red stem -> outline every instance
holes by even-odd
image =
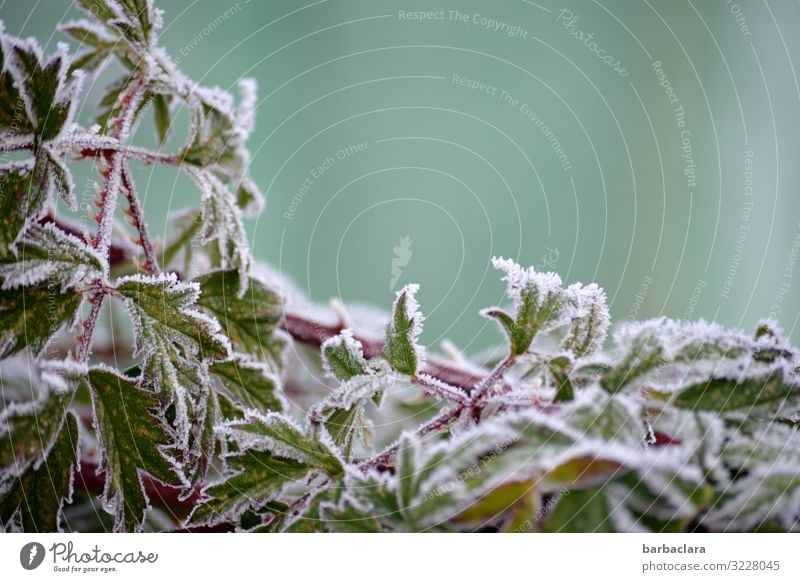
[[[80,336],[77,351],[76,358],[78,362],[87,362],[90,352],[91,342],[94,331],[106,292],[103,290],[99,290],[91,297],[90,304],[90,312],[87,318],[83,323],[83,330]]]
[[[345,327],[341,324],[330,325],[323,324],[296,313],[287,313],[282,323],[282,328],[293,337],[295,341],[318,347],[328,339],[339,334]],[[462,389],[468,394],[488,376],[481,373],[475,373],[456,367],[449,363],[434,357],[428,357],[422,372],[443,382]],[[356,337],[362,344],[365,358],[370,358],[378,356],[383,348],[383,340],[363,337]]]
[[[152,274],[156,274],[160,272],[156,256],[149,235],[147,223],[144,217],[140,202],[136,194],[133,179],[131,175],[126,161],[123,161],[122,172],[122,179],[125,195],[128,201],[129,205],[128,213],[131,218],[133,226],[137,229],[139,237],[138,243],[142,247],[145,258],[143,269]]]

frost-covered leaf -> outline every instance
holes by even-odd
[[[800,433],[796,428],[774,423],[764,423],[751,433],[736,432],[730,436],[721,453],[721,458],[737,475],[731,486],[725,489],[723,502],[711,513],[709,521],[718,528],[735,531],[751,531],[760,526],[776,523],[786,531],[800,531]]]
[[[557,414],[571,427],[582,431],[584,437],[593,437],[610,442],[624,443],[634,448],[639,447],[644,441],[645,436],[644,413],[641,406],[632,398],[626,395],[611,397],[598,388],[593,388],[581,392],[573,404],[562,409]]]
[[[236,269],[242,286],[238,290],[238,296],[244,294],[252,265],[252,259],[243,222],[242,212],[237,203],[235,198],[226,185],[211,171],[186,167],[185,170],[197,185],[201,192],[201,219],[200,238],[204,245],[215,241],[219,260],[219,267],[223,269]]]
[[[230,473],[224,481],[210,485],[203,492],[208,499],[197,506],[189,520],[194,523],[215,523],[241,515],[245,510],[263,505],[273,499],[288,484],[302,482],[314,467],[291,458],[283,458],[263,451],[247,450],[241,454],[227,458]]]
[[[12,74],[5,68],[5,50],[4,43],[0,42],[0,131],[6,131],[11,135],[20,135],[33,133],[33,126],[27,116],[24,102],[15,84]],[[2,23],[0,23],[0,36],[4,34]]]
[[[137,338],[136,352],[143,355],[146,361],[157,356],[154,344],[172,343],[182,356],[196,358],[200,360],[225,360],[229,355],[229,344],[221,333],[219,323],[213,318],[205,315],[196,308],[200,294],[200,286],[196,283],[180,282],[173,273],[156,276],[139,275],[121,278],[117,283],[114,292],[125,299],[136,324]]]
[[[108,29],[87,20],[79,20],[65,23],[59,26],[59,30],[72,38],[80,44],[82,50],[74,58],[70,66],[70,71],[80,69],[90,73],[100,69],[106,63],[113,52],[119,41],[118,37],[109,33]]]
[[[190,412],[191,422],[188,451],[183,454],[183,462],[187,479],[190,483],[194,484],[203,482],[209,472],[216,449],[217,440],[215,427],[220,421],[219,403],[216,394],[207,386],[200,386],[197,394],[190,401],[192,409]]]
[[[577,282],[566,289],[566,302],[569,321],[569,326],[561,345],[563,349],[571,351],[578,357],[585,357],[601,348],[606,338],[610,323],[609,312],[605,292],[595,284],[584,286]]]
[[[470,515],[466,510],[490,503],[499,488],[524,483],[544,499],[561,491],[579,491],[602,485],[612,507],[620,506],[618,515],[639,511],[665,519],[688,519],[699,510],[691,494],[702,485],[704,473],[698,466],[688,465],[682,451],[671,451],[669,446],[650,450],[644,444],[644,429],[638,406],[632,400],[605,397],[597,388],[593,394],[587,394],[555,411],[530,411],[499,415],[444,441],[422,444],[417,438],[401,441],[394,476],[372,473],[358,477],[349,476],[348,491],[355,495],[362,506],[370,508],[371,515],[380,516],[382,527],[394,531],[415,531],[446,526],[458,516]],[[496,515],[497,523],[513,518],[520,509],[510,502],[507,515]],[[628,527],[621,521],[614,527]]]
[[[180,155],[184,162],[196,167],[210,169],[222,174],[229,179],[238,180],[244,177],[244,171],[249,161],[249,155],[244,146],[253,126],[253,109],[255,105],[255,83],[251,80],[242,80],[239,85],[242,96],[242,101],[239,107],[235,107],[231,95],[225,92],[200,88],[192,94],[189,104],[192,114],[192,121],[189,133],[189,140]]]
[[[492,263],[496,269],[505,272],[504,280],[507,286],[507,295],[513,301],[515,309],[513,316],[498,308],[490,308],[481,312],[484,316],[497,319],[509,339],[511,355],[518,356],[527,352],[539,331],[545,331],[562,322],[565,299],[560,277],[553,273],[538,273],[532,267],[525,269],[510,259],[494,258]]]
[[[344,467],[341,459],[332,447],[322,439],[310,435],[287,416],[275,412],[264,414],[249,410],[243,419],[230,421],[219,427],[219,432],[243,448],[269,451],[275,455],[299,461],[331,476],[337,476],[343,473]]]
[[[405,434],[400,438],[395,475],[373,471],[348,473],[345,483],[347,491],[338,507],[326,507],[324,515],[346,515],[351,523],[332,523],[332,529],[367,527],[384,531],[424,531],[447,529],[446,521],[460,514],[480,496],[471,494],[469,482],[484,473],[481,461],[507,439],[513,439],[513,432],[500,430],[469,434],[443,442],[425,443],[415,435]]]
[[[49,190],[49,178],[47,170],[46,154],[40,153],[35,163],[32,159],[0,166],[0,259],[10,254],[19,237],[30,224],[40,218],[43,213]]]
[[[572,359],[567,356],[563,355],[551,359],[547,362],[547,366],[553,381],[556,393],[553,399],[554,402],[563,402],[572,400],[575,396],[575,390],[572,382],[569,376],[573,364]]]
[[[73,179],[70,172],[64,163],[64,156],[55,153],[46,146],[42,148],[46,155],[48,187],[48,191],[49,195],[58,195],[64,202],[71,211],[78,211],[78,206]]]
[[[371,514],[371,509],[362,505],[357,499],[345,493],[338,503],[325,502],[321,505],[320,510],[321,518],[330,531],[342,533],[378,533],[384,531],[379,520]]]
[[[242,209],[243,216],[248,217],[256,217],[262,212],[265,206],[265,199],[263,194],[256,183],[245,175],[239,182],[236,189],[236,198],[238,206]]]
[[[95,426],[102,454],[101,468],[105,475],[104,499],[114,510],[116,531],[136,531],[142,526],[149,503],[141,482],[142,472],[165,484],[178,487],[183,484],[181,469],[168,456],[167,450],[175,442],[158,417],[159,405],[156,393],[137,387],[135,380],[108,369],[100,367],[89,370],[88,379],[92,391],[95,419]]]
[[[217,271],[195,278],[202,291],[197,304],[216,317],[221,323],[236,350],[270,362],[276,369],[282,365],[285,340],[277,329],[283,316],[281,296],[256,279],[246,277],[243,285],[241,275],[236,271]],[[244,287],[244,294],[239,293]]]
[[[0,496],[0,523],[7,524],[12,521],[20,520],[24,532],[52,533],[61,530],[60,523],[64,501],[71,501],[74,469],[76,465],[79,445],[79,433],[77,420],[73,414],[68,413],[58,436],[49,450],[45,459],[38,468],[29,470],[16,480],[8,492]]]
[[[73,116],[76,103],[75,97],[82,84],[82,76],[76,73],[67,79],[69,60],[66,50],[66,45],[61,44],[54,54],[45,59],[38,44],[32,39],[22,40],[0,33],[2,39],[4,64],[14,78],[16,87],[24,103],[28,119],[33,127],[37,137],[42,142],[54,139],[59,136],[64,128],[69,125]]]
[[[675,394],[671,401],[676,406],[693,410],[709,410],[724,414],[734,412],[741,412],[747,414],[764,414],[765,409],[769,417],[773,417],[783,410],[796,411],[800,406],[800,386],[794,380],[787,380],[778,372],[765,377],[746,379],[740,382],[730,379],[714,379],[706,383],[691,386]]]
[[[116,30],[130,43],[140,50],[145,51],[152,47],[155,42],[155,30],[162,27],[162,18],[161,11],[154,8],[152,0],[118,0],[112,1],[104,0],[103,13],[110,11],[114,16],[105,21],[108,26]]]
[[[366,434],[367,420],[365,414],[366,401],[362,399],[354,403],[348,408],[333,408],[331,413],[327,417],[324,422],[325,427],[333,440],[341,449],[346,460],[352,459],[354,448],[358,441],[368,444],[368,438]]]
[[[209,368],[210,374],[219,381],[220,388],[227,397],[243,409],[254,409],[264,412],[286,410],[286,404],[280,392],[280,379],[266,365],[248,360],[240,356],[229,361],[213,363]]]
[[[110,34],[107,29],[93,22],[86,20],[77,20],[59,24],[59,30],[81,44],[97,47],[108,44],[114,44],[118,39]]]
[[[320,348],[326,373],[331,377],[343,382],[350,380],[352,377],[368,373],[367,363],[363,354],[363,347],[359,341],[354,338],[352,332],[347,329],[325,341]]]
[[[107,0],[76,0],[76,4],[83,9],[85,13],[102,23],[106,23],[110,20],[115,17],[115,13],[111,6],[115,2]]]
[[[135,331],[135,356],[142,356],[143,381],[157,390],[165,389],[175,406],[178,433],[184,441],[188,439],[193,398],[208,381],[207,365],[211,361],[222,361],[230,356],[230,344],[222,334],[218,321],[195,308],[200,292],[199,284],[182,282],[172,273],[159,276],[138,275],[120,278],[114,292],[124,300],[133,320]]]
[[[69,404],[73,395],[72,391],[59,392],[51,390],[48,394],[36,401],[21,404],[11,403],[0,412],[0,493],[6,491],[13,480],[31,470],[38,468],[53,446],[61,431]]]
[[[78,289],[103,276],[104,262],[97,252],[80,239],[62,230],[53,223],[34,224],[27,232],[17,248],[17,261],[0,263],[0,275],[3,290],[34,286],[44,283],[52,285],[59,283],[62,292]]]
[[[424,319],[420,311],[415,296],[419,289],[419,285],[411,284],[397,292],[394,304],[392,317],[386,328],[386,340],[381,354],[397,372],[410,376],[416,376],[423,364],[425,353],[424,348],[417,343],[422,330],[422,323]]]
[[[620,355],[602,379],[603,386],[610,391],[639,389],[643,387],[665,393],[676,393],[691,387],[719,380],[742,382],[752,379],[757,380],[778,373],[782,374],[797,358],[797,352],[782,338],[773,335],[754,338],[734,330],[728,330],[716,324],[701,321],[688,323],[661,318],[649,321],[624,324],[615,334],[616,350]]]
[[[35,286],[6,289],[0,289],[0,360],[26,347],[30,348],[35,353],[39,353],[53,335],[65,324],[70,324],[78,314],[78,308],[82,299],[80,292],[73,290],[62,291],[56,286],[51,287],[46,281]]]
[[[308,412],[313,426],[323,426],[332,439],[341,449],[346,459],[352,458],[356,443],[360,442],[369,447],[370,437],[365,409],[369,402],[379,405],[387,389],[398,381],[394,373],[390,373],[385,364],[370,363],[364,357],[362,344],[354,338],[351,331],[347,329],[328,339],[321,346],[323,365],[327,375],[341,383],[331,394],[316,405]]]
[[[402,378],[386,370],[371,369],[367,373],[353,377],[331,391],[329,395],[312,407],[309,411],[308,416],[313,426],[324,426],[326,432],[341,449],[348,460],[353,456],[355,443],[360,442],[368,449],[371,447],[372,433],[366,414],[366,408],[369,403],[377,407],[381,406],[385,394],[391,386],[402,382]]]
[[[96,112],[95,121],[103,130],[107,130],[111,120],[118,117],[121,111],[120,104],[120,100],[121,96],[133,80],[133,75],[123,75],[105,88],[95,109]]]

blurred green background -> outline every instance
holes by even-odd
[[[799,163],[800,92],[794,63],[800,64],[800,4],[794,1],[656,0],[491,1],[285,0],[223,2],[174,0],[160,3],[166,14],[161,40],[187,74],[202,83],[235,91],[238,79],[254,76],[260,89],[251,173],[268,195],[267,212],[248,224],[256,257],[274,265],[319,302],[333,297],[388,307],[396,289],[408,282],[421,283],[420,301],[427,316],[425,340],[432,344],[446,337],[472,353],[497,339],[497,332],[477,315],[480,308],[502,301],[503,286],[488,264],[494,254],[560,273],[566,282],[595,281],[606,288],[615,320],[653,317],[704,318],[750,329],[759,318],[774,315],[797,342],[800,275],[794,264],[800,245]],[[66,0],[2,3],[2,16],[9,34],[38,37],[49,53],[64,36],[54,31],[56,23],[81,16]],[[139,179],[156,236],[163,236],[169,212],[197,202],[192,186],[170,169],[143,169]],[[114,76],[109,71],[96,78],[80,119],[88,120],[101,87]],[[180,148],[184,121],[179,111],[176,132],[167,149]],[[153,146],[152,130],[143,124],[136,141]],[[89,174],[76,178],[80,189],[92,187]],[[422,21],[414,11],[432,11]]]

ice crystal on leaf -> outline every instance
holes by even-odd
[[[497,319],[510,341],[511,353],[515,356],[522,355],[529,349],[539,331],[546,331],[560,322],[564,303],[564,292],[561,279],[558,275],[549,272],[545,273],[538,272],[532,267],[525,269],[511,259],[494,258],[492,262],[495,268],[506,273],[503,278],[507,287],[506,293],[514,305],[514,315],[509,314],[497,307],[487,309],[482,312],[484,316]]]
[[[151,277],[139,275],[127,277],[118,281],[115,291],[125,302],[134,324],[136,342],[134,355],[142,358],[142,381],[158,390],[166,390],[175,407],[177,427],[183,443],[188,439],[191,421],[190,415],[194,396],[200,392],[199,388],[208,383],[208,362],[226,360],[230,354],[230,342],[221,332],[221,328],[217,320],[207,316],[195,307],[200,291],[196,283],[179,282],[174,274]]]
[[[36,225],[29,229],[17,249],[18,261],[0,264],[0,278],[2,282],[2,289],[11,289],[34,286],[44,282],[58,280],[63,291],[85,286],[97,279],[104,277],[105,264],[101,256],[93,249],[78,238],[65,232],[52,223]]]
[[[610,323],[610,318],[605,293],[602,289],[595,284],[585,286],[577,283],[568,287],[566,291],[567,300],[571,311],[569,315],[570,321],[570,326],[562,343],[562,347],[573,352],[580,357],[586,356],[601,348],[606,338]]]
[[[382,354],[392,367],[400,373],[412,376],[416,375],[422,366],[425,356],[425,349],[417,342],[422,331],[422,323],[424,319],[421,313],[415,296],[419,289],[417,284],[409,284],[396,293],[392,318],[386,328],[386,340]]]

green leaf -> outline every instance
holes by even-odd
[[[328,433],[336,444],[341,448],[346,459],[352,459],[355,443],[360,440],[369,449],[369,434],[365,412],[365,407],[368,401],[373,401],[376,405],[380,405],[382,392],[385,387],[385,377],[379,377],[375,363],[370,365],[364,357],[362,344],[354,338],[350,330],[343,330],[341,333],[326,340],[321,347],[323,366],[328,376],[339,381],[341,385],[308,412],[314,426],[323,424]]]
[[[347,408],[335,408],[325,420],[325,427],[333,440],[342,449],[345,459],[350,460],[353,455],[354,446],[358,440],[366,442],[365,431],[366,422],[364,409],[367,399],[360,399]]]
[[[247,278],[244,294],[240,296],[239,291],[242,286],[240,276],[235,270],[212,272],[195,279],[202,291],[197,304],[219,320],[236,350],[256,357],[256,359],[270,361],[275,368],[281,367],[283,358],[282,354],[285,342],[277,330],[283,316],[282,299],[277,293],[256,279]]]
[[[786,531],[800,531],[800,472],[800,432],[797,428],[776,423],[755,423],[753,432],[731,431],[720,454],[721,460],[736,476],[731,484],[726,487],[707,518],[712,527],[733,531],[751,531],[774,523],[778,524]]]
[[[173,444],[173,440],[158,416],[159,404],[155,394],[136,386],[135,381],[107,368],[94,368],[89,371],[88,378],[93,398],[96,428],[102,455],[102,467],[106,480],[105,500],[115,508],[115,531],[135,531],[141,527],[149,504],[141,482],[141,473],[145,472],[163,483],[177,487],[183,483],[174,464],[166,455],[165,450]]]
[[[98,103],[95,108],[96,114],[95,121],[104,131],[108,129],[110,121],[119,116],[121,110],[118,104],[121,95],[126,89],[133,79],[133,76],[122,76],[106,87]]]
[[[66,23],[59,26],[59,30],[81,44],[82,51],[74,57],[70,66],[70,72],[80,69],[90,73],[96,71],[104,65],[114,51],[120,41],[119,37],[113,36],[105,29],[87,20],[80,20]]]
[[[252,448],[266,449],[279,456],[294,459],[319,470],[332,477],[341,475],[344,471],[344,465],[332,447],[323,441],[308,434],[285,415],[273,412],[265,415],[249,410],[243,420],[231,420],[221,427],[221,432],[237,443]]]
[[[215,167],[229,177],[241,176],[247,159],[242,149],[243,136],[237,126],[237,121],[231,111],[225,110],[216,104],[212,98],[198,100],[192,107],[192,125],[190,131],[190,141],[179,154],[184,163],[203,168]]]
[[[51,287],[45,282],[35,286],[0,290],[0,360],[27,347],[38,354],[54,334],[65,324],[71,323],[77,315],[82,296],[79,292],[70,290],[62,292],[56,287]]]
[[[47,165],[48,195],[53,194],[58,194],[70,210],[74,212],[78,210],[78,204],[74,189],[74,185],[71,173],[63,162],[63,155],[54,153],[46,145],[42,148],[46,156],[45,161]]]
[[[0,412],[0,492],[5,491],[11,481],[32,469],[37,468],[53,446],[62,428],[68,407],[73,395],[73,391],[52,392],[38,401],[22,404],[11,403]]]
[[[236,198],[237,204],[241,209],[245,217],[257,217],[262,211],[265,204],[264,196],[254,181],[245,176],[240,180],[236,189]]]
[[[21,135],[33,133],[34,128],[27,116],[25,103],[15,85],[13,76],[5,67],[5,56],[3,43],[0,43],[0,77],[0,130],[7,131],[13,135]],[[4,33],[0,24],[0,37]]]
[[[530,503],[530,499],[535,497],[535,483],[531,481],[505,483],[491,491],[472,504],[455,518],[458,522],[475,523],[482,525],[496,521],[498,517],[508,513],[512,513],[516,510],[525,510]]]
[[[27,115],[34,128],[39,141],[44,142],[58,137],[72,115],[74,97],[81,85],[76,76],[67,82],[66,76],[69,64],[65,50],[60,50],[49,57],[46,61],[42,60],[41,51],[34,40],[24,41],[4,36],[4,48],[6,64],[14,78],[21,97],[25,101]]]
[[[199,234],[202,244],[208,244],[216,240],[217,266],[223,269],[237,269],[241,285],[237,292],[240,296],[245,293],[247,281],[251,270],[252,259],[243,222],[243,215],[228,187],[212,171],[185,167],[187,174],[197,185],[201,192],[201,226]]]
[[[134,323],[135,333],[135,357],[141,356],[144,381],[158,391],[165,389],[175,407],[176,427],[182,443],[187,444],[191,426],[190,417],[195,398],[208,382],[207,363],[227,359],[231,353],[227,338],[220,334],[219,322],[199,311],[195,306],[201,289],[196,283],[179,282],[174,274],[165,275],[121,277],[114,293],[124,301]]]
[[[570,324],[561,343],[562,349],[569,351],[579,358],[585,357],[601,348],[606,338],[610,322],[609,312],[605,292],[594,283],[585,286],[579,283],[568,286],[565,297],[569,307]]]
[[[0,497],[0,520],[6,524],[13,519],[16,514],[20,514],[23,531],[28,532],[49,533],[60,531],[60,523],[64,501],[71,501],[73,474],[77,461],[79,445],[79,433],[77,420],[72,413],[66,415],[66,419],[57,439],[49,450],[46,460],[36,469],[30,470],[17,480],[13,487],[4,495]]]
[[[543,531],[555,533],[564,532],[598,533],[603,532],[607,533],[616,531],[611,514],[612,509],[601,487],[571,491],[567,495],[562,495],[556,506],[549,515],[543,525]]]
[[[386,340],[381,354],[397,372],[413,377],[419,372],[424,356],[424,349],[416,343],[422,330],[423,317],[420,312],[415,296],[419,289],[419,285],[411,284],[398,291],[394,303],[392,317],[386,328]]]
[[[101,131],[108,131],[112,120],[118,118],[121,113],[121,97],[135,78],[134,72],[127,73],[106,87],[95,109],[96,111],[95,123],[101,126]],[[134,113],[134,117],[138,117],[148,102],[146,99],[142,99]]]
[[[644,413],[641,407],[634,398],[623,395],[611,396],[596,387],[592,387],[583,391],[573,405],[564,408],[561,413],[566,423],[571,427],[579,430],[583,437],[593,437],[603,441],[623,443],[632,448],[637,448],[643,443],[645,435]]]
[[[286,407],[284,401],[279,392],[280,381],[265,365],[254,362],[250,362],[240,357],[226,362],[217,362],[211,365],[209,369],[212,375],[218,379],[224,394],[244,410],[250,408],[264,412],[273,411],[283,411]]]
[[[95,47],[100,47],[109,44],[113,44],[117,39],[109,35],[104,29],[100,28],[95,24],[86,20],[79,20],[66,23],[59,26],[59,30],[81,44],[87,45]]]
[[[199,391],[202,393],[196,397],[191,411],[192,421],[188,451],[184,464],[189,481],[193,484],[203,482],[208,474],[216,449],[217,440],[215,427],[220,420],[219,404],[216,394],[206,386],[201,386]]]
[[[554,398],[554,402],[566,402],[574,399],[575,395],[575,391],[569,377],[569,373],[571,369],[572,363],[571,359],[565,356],[561,356],[552,359],[548,362],[548,366],[556,387],[556,394]]]
[[[293,459],[281,458],[267,452],[248,450],[241,454],[227,458],[231,474],[224,481],[212,485],[204,489],[204,495],[209,499],[197,506],[190,518],[191,523],[215,523],[236,517],[248,509],[262,505],[272,500],[288,484],[304,481],[313,467]]]
[[[162,349],[171,344],[167,351],[176,353],[183,357],[217,361],[227,359],[230,353],[226,338],[220,334],[219,322],[195,309],[201,291],[198,284],[179,282],[174,273],[160,276],[133,276],[120,279],[114,291],[119,296],[125,299],[135,323],[137,332],[137,353],[144,354],[146,362],[163,359],[167,354],[156,353],[156,349]]]
[[[352,496],[344,495],[338,503],[327,502],[320,505],[320,516],[329,530],[341,533],[378,533],[384,531],[378,519],[370,514],[368,509],[361,506]]]
[[[115,13],[105,0],[77,0],[77,4],[89,15],[95,18],[100,22],[105,24],[110,20],[115,17]]]
[[[350,330],[343,330],[340,334],[325,341],[321,347],[321,352],[325,369],[330,376],[342,382],[346,382],[355,376],[366,374],[368,370],[361,343],[354,338]]]
[[[155,39],[154,31],[162,25],[159,13],[154,10],[152,0],[118,0],[113,3],[103,0],[78,0],[78,4],[91,16],[110,30],[122,35],[122,38],[139,52],[144,52],[153,46]]]
[[[71,63],[70,72],[80,70],[89,73],[93,73],[107,63],[109,58],[113,51],[113,46],[107,46],[109,47],[93,48],[89,49],[77,54]]]
[[[602,387],[612,393],[620,391],[627,386],[643,378],[663,365],[666,361],[663,348],[655,338],[649,335],[643,335],[632,342],[629,349],[613,367],[605,373],[601,380]]]
[[[723,414],[738,411],[748,413],[764,407],[776,411],[785,405],[796,407],[800,404],[800,387],[793,382],[786,382],[781,373],[774,373],[767,377],[750,379],[739,382],[726,379],[715,379],[703,384],[692,386],[677,393],[672,399],[672,405],[693,410],[708,410]]]
[[[59,281],[62,293],[71,290],[77,290],[103,276],[104,268],[104,261],[95,250],[76,237],[63,231],[53,223],[35,224],[29,228],[17,249],[18,261],[0,262],[0,277],[3,289],[26,287],[47,283],[52,286]]]
[[[552,273],[539,273],[532,268],[524,269],[513,261],[495,258],[492,262],[496,268],[507,273],[503,279],[507,284],[507,294],[514,302],[516,312],[513,316],[498,308],[492,308],[482,311],[483,316],[497,320],[509,339],[511,356],[518,356],[527,352],[539,332],[560,322],[565,307],[565,296],[560,277]]]
[[[163,146],[166,142],[168,137],[171,125],[170,112],[170,99],[168,95],[158,93],[153,95],[154,113],[154,119],[159,146]]]
[[[7,257],[20,236],[28,226],[42,216],[49,193],[49,180],[47,154],[42,150],[34,163],[30,160],[16,162],[0,167],[0,259]]]

